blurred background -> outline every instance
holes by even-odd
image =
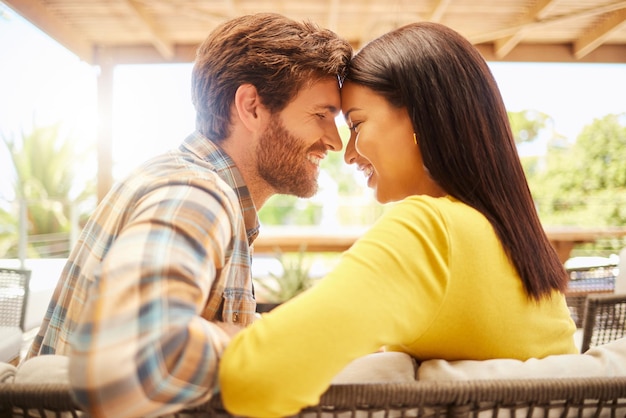
[[[488,61],[501,90],[540,217],[546,227],[567,227],[615,230],[620,232],[575,244],[570,256],[615,256],[624,245],[623,232],[626,222],[626,1],[551,1],[541,2],[513,1],[504,2],[428,1],[362,2],[335,0],[324,2],[297,2],[297,8],[290,9],[291,2],[256,1],[159,1],[26,2],[14,0],[0,2],[0,253],[0,259],[65,258],[86,218],[93,210],[104,189],[147,158],[179,144],[194,128],[194,112],[190,99],[190,77],[194,46],[218,23],[237,14],[254,11],[279,11],[297,18],[309,18],[346,36],[357,48],[373,37],[415,19],[427,19],[451,25],[473,41]],[[343,163],[342,153],[333,153],[324,162],[318,195],[307,200],[275,195],[259,213],[264,228],[283,227],[334,231],[338,228],[364,228],[373,223],[387,208],[375,202],[361,175]],[[337,122],[346,140],[347,129],[341,116]]]

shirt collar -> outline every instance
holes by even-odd
[[[180,146],[181,150],[191,152],[201,159],[209,164],[220,178],[228,184],[236,193],[241,207],[247,235],[250,246],[259,233],[259,222],[257,212],[248,189],[239,170],[232,159],[219,146],[197,131],[195,131],[188,136]]]

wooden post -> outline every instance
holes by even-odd
[[[98,111],[97,162],[98,166],[97,181],[97,193],[98,201],[101,201],[111,188],[113,182],[112,171],[113,160],[112,159],[112,111],[113,103],[112,99],[113,91],[113,75],[114,65],[112,57],[109,51],[104,47],[99,47],[96,51],[96,63],[100,68],[100,72],[98,78]]]

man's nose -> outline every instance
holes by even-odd
[[[327,147],[328,148],[334,151],[340,151],[343,145],[341,139],[338,129],[335,123],[331,123],[325,131],[324,142]]]

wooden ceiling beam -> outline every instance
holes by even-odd
[[[235,0],[227,0],[227,6],[228,16],[230,16],[232,18],[239,15],[238,9],[236,5]]]
[[[596,6],[568,14],[551,16],[542,20],[522,23],[511,25],[505,28],[493,31],[469,35],[468,38],[473,44],[478,44],[494,42],[498,39],[514,35],[517,32],[524,29],[532,29],[546,25],[557,23],[572,19],[578,19],[587,17],[591,17],[608,13],[626,8],[626,0],[600,6]]]
[[[432,22],[440,22],[448,7],[451,1],[452,0],[439,0],[430,15],[429,20]]]
[[[601,45],[579,60],[574,55],[570,44],[534,44],[520,43],[504,58],[497,57],[493,43],[477,44],[478,49],[488,61],[535,62],[581,62],[614,63],[626,64],[626,45]],[[118,46],[108,48],[112,61],[116,64],[158,64],[166,62],[163,57],[151,46]],[[173,63],[190,63],[194,61],[198,44],[176,44],[175,49],[175,55],[173,59],[167,62]]]
[[[197,49],[199,46],[198,42],[193,44],[176,44],[174,47],[174,54],[172,58],[166,60],[161,53],[157,51],[155,47],[151,45],[141,45],[113,46],[107,47],[109,58],[114,65],[129,64],[152,64],[175,63],[190,63],[195,61]]]
[[[626,26],[626,8],[624,9],[609,13],[604,20],[601,25],[582,36],[579,40],[574,43],[574,55],[579,59],[588,54],[599,46],[614,32]]]
[[[570,44],[542,44],[520,43],[503,59],[496,56],[492,43],[486,43],[482,44],[477,44],[476,47],[487,61],[526,62],[569,63],[603,63],[626,64],[626,45],[610,44],[604,44],[595,49],[580,59],[575,56]]]
[[[174,56],[174,46],[168,41],[166,36],[162,33],[162,30],[150,15],[147,10],[143,5],[143,4],[136,0],[126,0],[127,3],[139,19],[143,26],[150,32],[151,42],[157,50],[165,59],[167,61],[171,60]]]
[[[46,7],[36,0],[1,0],[6,4],[42,31],[48,36],[54,39],[81,59],[90,64],[94,64],[94,52],[91,43],[86,40],[76,31],[55,15],[49,12]]]
[[[193,62],[198,41],[198,25],[203,25],[207,33],[223,21],[247,10],[248,3],[241,0],[222,0],[214,2],[176,2],[169,0],[118,0],[138,17],[149,37],[142,39],[125,39],[123,34],[116,33],[114,38],[120,44],[111,44],[104,32],[91,31],[95,23],[84,32],[77,30],[102,11],[105,3],[97,3],[94,15],[83,14],[88,2],[69,1],[67,6],[60,0],[0,0],[80,58],[90,64],[98,64],[96,49],[103,47],[111,48],[116,63]],[[557,30],[561,23],[569,33],[587,22],[597,23],[578,29],[571,40],[558,44],[545,40],[552,49],[556,47],[563,62],[575,62],[577,58],[582,62],[624,62],[626,58],[606,51],[623,51],[621,42],[626,16],[626,0],[597,1],[602,5],[591,6],[594,2],[585,3],[585,9],[572,12],[556,14],[551,8],[559,9],[558,1],[534,0],[521,3],[527,5],[523,12],[514,14],[512,23],[503,29],[481,32],[478,26],[474,35],[466,35],[471,42],[489,51],[490,57],[500,61],[518,61],[522,55],[529,61],[559,61],[549,56],[534,53],[528,47],[528,31],[541,33],[543,28]],[[317,6],[323,6],[322,22],[327,19],[327,26],[339,33],[346,31],[346,37],[357,49],[374,37],[408,22],[419,20],[444,21],[458,0],[436,0],[429,9],[416,12],[402,9],[399,4],[391,9],[378,0],[360,0],[358,10],[352,6],[344,11],[344,0],[315,0]],[[186,19],[193,20],[195,33],[182,31],[174,37],[159,16],[171,16],[180,21]],[[343,13],[352,13],[359,24],[343,28]],[[290,10],[287,0],[276,0],[276,10]],[[105,27],[115,21],[116,15],[108,13]],[[117,10],[127,17],[127,11],[119,11],[120,4],[115,2]],[[303,7],[301,12],[305,13],[308,9]]]
[[[369,0],[368,9],[366,13],[367,19],[361,26],[357,39],[349,40],[355,50],[360,49],[370,39],[370,34],[369,32],[375,24],[375,5],[373,1]],[[362,4],[363,11],[365,10],[366,4]]]
[[[338,24],[339,14],[340,0],[330,0],[330,4],[328,8],[327,28],[335,32],[338,32]]]
[[[494,42],[496,55],[500,58],[505,57],[516,45],[522,41],[527,30],[525,25],[518,31],[509,36],[495,40]],[[525,24],[537,21],[541,21],[549,12],[554,7],[555,1],[553,0],[540,0],[531,8],[529,10],[520,21],[520,23]]]

